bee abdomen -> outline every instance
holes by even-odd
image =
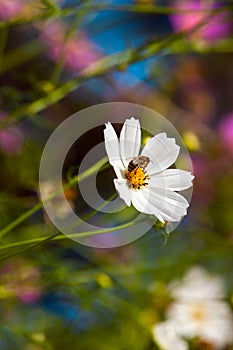
[[[134,160],[131,160],[128,165],[128,171],[130,172],[134,171],[137,167],[137,165],[132,161]]]

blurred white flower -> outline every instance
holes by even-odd
[[[132,117],[126,120],[121,131],[119,141],[111,123],[107,123],[104,132],[106,150],[110,163],[113,167],[117,177],[114,181],[115,186],[120,196],[129,207],[131,204],[140,212],[154,215],[162,222],[168,221],[173,222],[179,222],[186,213],[189,205],[188,201],[176,191],[182,191],[192,186],[192,181],[194,177],[190,172],[177,169],[168,169],[176,160],[179,154],[180,148],[175,142],[175,138],[168,138],[165,133],[158,134],[150,139],[147,143],[139,156],[141,144],[141,130],[139,121]]]
[[[183,339],[181,337],[177,331],[177,328],[175,324],[171,322],[167,321],[156,324],[156,325],[153,326],[152,331],[152,335],[155,342],[164,350],[188,350],[188,346],[187,342]]]
[[[225,295],[225,286],[222,280],[219,276],[212,276],[205,270],[202,267],[196,266],[188,270],[185,276],[183,277],[182,282],[178,281],[174,281],[169,287],[171,294],[173,298],[178,300],[193,299],[199,299],[203,300],[203,299],[211,301],[216,301],[216,299],[222,299]]]
[[[70,213],[70,209],[71,211],[74,207],[74,204],[72,200],[76,197],[74,196],[69,194],[67,190],[65,191],[65,195],[68,202],[70,206],[70,208],[65,205],[64,204],[63,198],[60,193],[55,193],[57,192],[59,188],[59,184],[55,181],[48,180],[40,184],[40,196],[43,198],[48,198],[52,196],[53,198],[50,199],[49,204],[53,209],[54,216],[58,218],[63,219],[67,217]]]
[[[164,336],[170,339],[171,329],[171,325],[175,325],[175,332],[176,338],[182,337],[190,340],[197,337],[200,341],[207,342],[214,350],[221,349],[233,342],[233,317],[232,312],[228,304],[221,299],[225,294],[224,284],[221,278],[209,275],[206,271],[199,267],[195,267],[188,271],[181,283],[175,282],[170,287],[171,296],[176,300],[168,307],[167,314],[166,328],[162,328]],[[155,334],[155,338],[162,348],[166,350],[171,348],[162,345],[160,338],[161,329],[158,337]],[[164,323],[156,325],[156,328],[160,327]]]

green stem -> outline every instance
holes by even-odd
[[[147,4],[120,5],[104,4],[94,4],[89,7],[89,12],[105,11],[112,12],[134,12],[138,13],[159,14],[167,14],[165,15],[175,14],[197,12],[197,10],[183,9],[178,9],[173,7]],[[18,18],[10,20],[4,22],[0,22],[0,28],[8,28],[12,26],[26,25],[32,23],[39,21],[45,21],[48,19],[58,16],[62,18],[68,17],[81,10],[83,6],[61,9],[53,4],[55,6],[47,6],[46,11],[37,14],[31,17],[25,18]],[[211,11],[214,14],[221,12],[228,11],[232,11],[232,5],[226,5],[215,9],[211,9]],[[210,9],[205,9],[203,8],[198,10],[199,13],[209,13]],[[46,0],[44,3],[51,4],[51,2]]]
[[[44,237],[40,237],[32,239],[7,244],[0,246],[0,250],[3,250],[11,248],[20,247],[26,245],[36,244],[45,242],[49,240],[53,240],[53,241],[66,239],[67,237],[72,239],[77,238],[81,238],[96,235],[102,234],[106,234],[112,232],[119,231],[117,230],[122,230],[135,224],[133,223],[135,222],[127,222],[129,223],[122,224],[118,226],[107,228],[90,231],[80,232],[68,235],[59,234],[55,233],[51,235]]]
[[[27,246],[23,248],[14,252],[1,257],[0,260],[4,260],[13,256],[17,255],[42,243],[44,243],[51,240],[67,238],[63,235],[59,235],[59,230],[51,235],[46,237],[34,239],[18,242],[7,244],[4,245],[0,247],[0,250],[5,250],[10,248],[19,247],[26,245]],[[76,227],[77,226],[84,221],[92,217],[108,204],[108,202],[112,200],[116,197],[116,193],[114,193],[107,201],[94,210],[89,214],[82,218],[79,223],[76,223]],[[111,228],[107,230],[110,232]],[[120,225],[118,228],[119,229]]]
[[[202,53],[217,52],[233,52],[233,40],[229,39],[218,43],[215,47],[209,47],[199,46],[192,43],[186,42],[184,40],[186,33],[182,33],[166,39],[154,42],[132,49],[127,49],[121,52],[104,57],[91,65],[82,72],[80,73],[80,77],[75,78],[67,82],[62,84],[48,95],[28,104],[24,104],[10,113],[10,118],[5,123],[1,123],[1,127],[12,124],[16,120],[20,120],[27,116],[27,117],[32,116],[41,111],[56,103],[64,98],[69,94],[79,88],[85,80],[106,74],[116,68],[120,69],[131,63],[136,62],[151,57],[157,53],[164,54],[187,53],[187,47],[190,52]],[[180,46],[179,43],[185,44],[185,48]]]
[[[210,11],[215,14],[221,12],[232,11],[232,6],[228,5],[219,7],[220,8],[212,9],[210,7],[206,8],[201,8],[197,10],[195,9],[180,8],[175,8],[171,6],[156,5],[150,4],[131,4],[127,5],[115,4],[94,4],[89,8],[93,11],[120,12],[134,12],[138,13],[157,14],[164,14],[169,15],[174,14],[197,13],[209,13]],[[65,15],[67,13],[64,9]]]
[[[122,4],[124,5],[118,4],[109,4],[105,3],[103,4],[93,4],[89,7],[89,11],[94,13],[99,11],[110,12],[129,12],[145,14],[157,14],[166,15],[191,13],[209,14],[211,11],[211,14],[215,14],[223,12],[232,11],[232,5],[227,5],[216,8],[201,8],[197,10],[195,9],[180,8],[180,9],[169,6],[160,5],[146,4]],[[77,12],[77,8],[77,7],[69,7],[71,8],[60,9],[60,16],[64,18],[72,15]],[[81,6],[78,9],[80,11]]]
[[[82,82],[81,79],[74,79],[61,85],[56,89],[52,91],[47,95],[31,103],[22,105],[22,106],[17,109],[10,114],[10,117],[17,120],[21,118],[22,116],[29,115],[29,116],[37,113],[56,103],[61,100],[70,93],[75,90],[80,86]]]
[[[32,215],[42,208],[44,202],[40,202],[34,206],[30,209],[21,215],[16,219],[2,229],[0,231],[0,238],[1,238],[6,234],[23,222]],[[100,167],[105,159],[107,163],[107,157],[105,157],[88,169],[78,176],[76,176],[70,181],[66,184],[64,185],[64,190],[72,187],[76,185],[77,183],[82,181],[90,176],[96,172]],[[57,195],[63,191],[61,188],[58,192],[57,190],[50,195],[46,201],[48,201],[52,199]]]
[[[200,53],[217,52],[233,52],[233,39],[229,39],[219,43],[214,47],[200,47],[187,43],[187,45],[183,48],[178,45],[178,41],[171,43],[168,50],[165,46],[167,42],[157,42],[142,46],[138,54],[136,49],[129,49],[119,53],[102,58],[85,70],[83,75],[79,77],[62,84],[56,89],[50,92],[50,94],[28,104],[24,104],[10,113],[10,119],[3,123],[0,124],[2,128],[15,122],[15,119],[19,120],[26,116],[33,116],[39,112],[58,102],[64,98],[69,94],[79,88],[85,80],[99,76],[108,72],[117,67],[122,67],[127,64],[148,58],[159,52],[164,53],[160,50],[165,50],[167,55],[168,54],[187,53],[187,46],[190,52]]]
[[[46,6],[47,10],[47,11],[51,13],[51,15],[55,15],[60,13],[60,9],[56,4],[55,2],[48,0],[41,0],[44,5]]]
[[[65,62],[65,58],[66,54],[65,49],[66,44],[75,32],[79,31],[80,28],[85,17],[86,12],[89,10],[90,5],[90,1],[87,1],[83,7],[78,11],[74,12],[75,18],[74,20],[73,20],[71,25],[65,36],[64,41],[64,49],[62,53],[60,58],[57,60],[50,78],[50,82],[53,86],[57,86],[59,82],[60,78],[61,75],[64,68]]]
[[[34,40],[6,53],[3,57],[2,60],[2,66],[0,72],[0,73],[4,73],[16,67],[21,65],[42,53],[44,48],[40,41],[38,40]]]
[[[41,201],[40,203],[37,204],[18,217],[18,218],[14,220],[9,224],[2,229],[0,231],[0,238],[1,238],[6,234],[23,222],[32,215],[36,212],[41,209],[42,205],[43,205]]]
[[[103,75],[117,68],[121,68],[131,63],[139,61],[151,57],[157,53],[164,54],[169,54],[181,52],[185,52],[183,46],[191,52],[205,53],[208,52],[230,52],[233,50],[232,39],[227,40],[216,44],[215,47],[205,47],[196,45],[185,40],[186,36],[191,34],[203,26],[212,14],[212,11],[208,16],[196,26],[187,32],[177,33],[163,39],[159,39],[153,40],[146,44],[142,44],[136,48],[127,49],[119,53],[116,53],[102,58],[89,66],[80,72],[80,76],[60,85],[59,87],[52,91],[47,95],[31,103],[22,105],[11,113],[7,121],[1,123],[0,127],[4,127],[13,123],[17,120],[23,119],[26,116],[32,116],[41,111],[56,103],[78,88],[86,80]],[[180,47],[179,43],[183,44]]]
[[[34,243],[28,246],[29,245],[25,244],[27,246],[22,249],[18,250],[17,251],[0,257],[0,261],[12,257],[21,253],[25,251],[42,243],[44,243],[51,240],[59,234],[59,232],[55,232],[55,233],[42,239],[41,241],[34,242]],[[10,244],[2,245],[0,248],[0,250],[3,250],[19,246],[20,248],[21,244],[19,244],[27,241],[20,241],[22,242],[18,242]]]

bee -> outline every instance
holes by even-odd
[[[129,162],[128,167],[127,169],[129,173],[133,172],[135,169],[140,168],[144,171],[145,171],[145,169],[149,163],[150,161],[149,157],[143,156],[139,156],[134,158]]]

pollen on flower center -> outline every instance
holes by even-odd
[[[134,169],[130,171],[130,170],[127,169],[125,175],[130,184],[133,189],[140,189],[140,188],[145,186],[148,185],[147,178],[148,180],[148,177],[142,168],[138,166]]]
[[[201,321],[205,318],[205,314],[201,305],[196,305],[192,310],[191,312],[193,319],[198,320],[196,321]]]

